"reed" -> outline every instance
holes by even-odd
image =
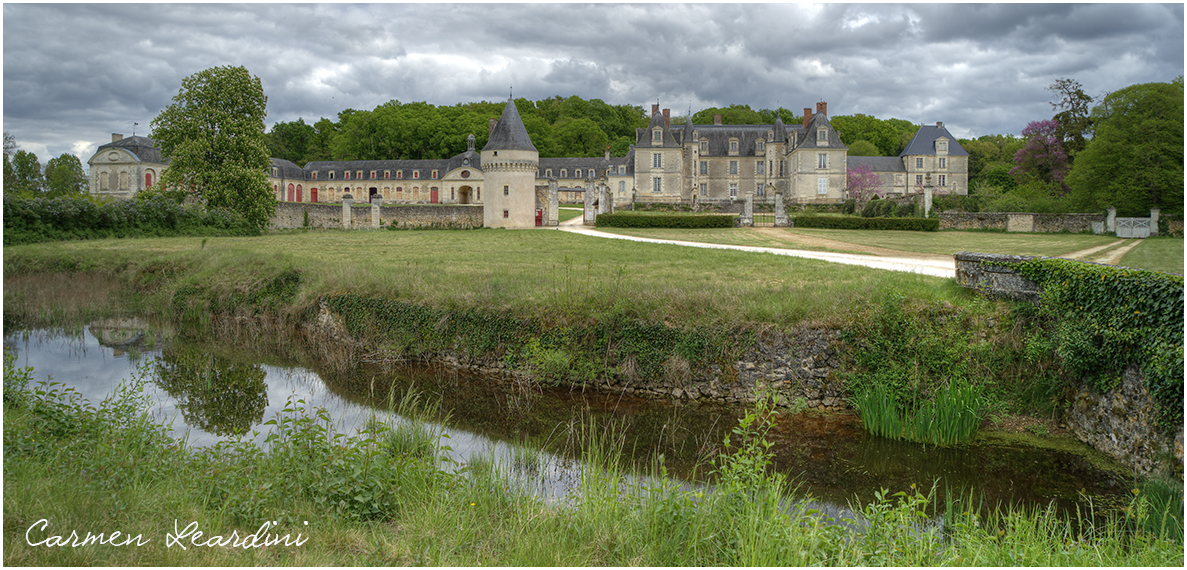
[[[955,445],[972,438],[986,415],[986,405],[980,389],[974,386],[946,386],[940,389],[933,398],[916,404],[913,409],[899,401],[893,390],[881,385],[876,385],[854,396],[851,402],[861,416],[865,429],[874,435],[894,439],[901,439],[940,446]]]

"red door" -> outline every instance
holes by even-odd
[[[303,190],[302,185],[298,184],[296,188],[296,201],[299,202],[303,202]]]
[[[439,196],[437,187],[432,187],[430,193],[430,202],[434,204],[439,203]]]
[[[287,189],[288,193],[287,200],[291,202],[295,200],[294,189],[294,185],[290,183]]]
[[[318,202],[318,189],[316,188],[312,188],[311,191],[311,195],[310,200],[313,204]]]

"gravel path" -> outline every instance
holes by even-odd
[[[945,278],[955,278],[955,260],[949,256],[939,256],[928,258],[902,257],[887,257],[778,248],[717,244],[648,238],[620,235],[590,229],[581,225],[581,218],[576,218],[559,224],[558,230],[595,237],[650,243],[675,245],[711,249],[728,249],[758,253],[766,253],[820,260],[850,265],[858,265],[872,268],[921,274]]]

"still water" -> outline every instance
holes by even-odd
[[[308,408],[325,408],[342,433],[354,433],[372,418],[390,416],[392,408],[410,389],[435,406],[436,428],[448,434],[449,455],[461,465],[475,457],[499,459],[509,456],[514,445],[539,449],[552,478],[536,492],[563,497],[577,482],[575,461],[590,433],[611,435],[623,447],[623,461],[642,469],[660,454],[669,476],[685,481],[703,480],[712,458],[722,451],[721,442],[736,424],[742,410],[714,405],[660,401],[566,389],[533,389],[449,369],[361,364],[341,373],[282,362],[262,363],[219,348],[173,341],[166,347],[141,329],[86,327],[80,336],[31,330],[5,334],[5,348],[17,356],[17,367],[33,366],[36,380],[50,380],[72,387],[96,405],[114,392],[121,381],[135,376],[144,379],[152,415],[194,446],[207,446],[221,440],[244,437],[263,443],[267,427],[263,424],[299,399]],[[1129,482],[1088,462],[1083,451],[1042,448],[984,435],[959,447],[941,448],[868,436],[852,414],[780,414],[768,436],[775,454],[775,467],[798,483],[800,492],[837,507],[869,499],[881,488],[902,492],[912,486],[977,493],[988,504],[1057,505],[1062,510],[1123,496]]]

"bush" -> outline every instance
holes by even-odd
[[[4,245],[15,245],[48,241],[126,237],[142,237],[188,235],[253,235],[259,232],[248,225],[242,217],[225,209],[180,204],[172,194],[154,193],[131,200],[122,200],[98,204],[84,197],[35,198],[29,199],[4,196]]]
[[[599,214],[596,219],[597,227],[649,228],[725,228],[734,227],[735,217],[724,215],[656,215],[624,213],[616,214]]]
[[[810,216],[799,216],[794,219],[794,227],[806,228],[873,230],[937,231],[939,226],[939,219],[907,218],[874,218],[842,217]],[[893,205],[890,201],[885,203]]]

